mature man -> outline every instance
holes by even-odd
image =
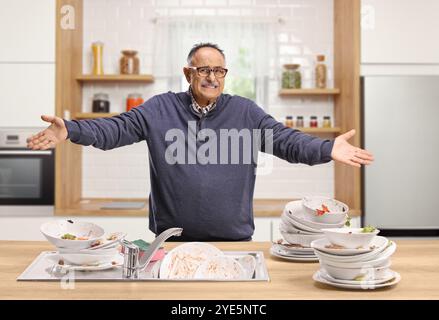
[[[28,139],[28,147],[38,151],[52,148],[67,139],[74,143],[106,150],[146,140],[150,153],[151,193],[149,199],[149,227],[156,235],[171,227],[183,227],[183,235],[177,240],[188,241],[231,241],[250,240],[254,230],[252,201],[255,182],[256,161],[246,162],[244,143],[232,144],[225,148],[212,146],[216,139],[213,135],[222,136],[225,129],[241,132],[245,131],[254,132],[259,129],[261,140],[252,135],[252,142],[259,141],[258,150],[269,152],[291,163],[319,164],[335,160],[357,167],[371,163],[374,157],[368,152],[349,144],[347,140],[355,134],[354,130],[339,136],[334,141],[321,139],[284,126],[267,114],[251,100],[222,93],[227,72],[224,53],[218,46],[210,43],[194,45],[187,58],[188,65],[182,69],[190,86],[187,92],[174,93],[170,92],[154,96],[142,105],[115,117],[89,120],[69,121],[53,116],[42,116],[43,120],[52,124],[48,128]],[[234,148],[241,152],[237,163],[229,163]],[[199,152],[206,140],[205,135],[209,137],[210,149]],[[203,155],[208,159],[201,159]]]

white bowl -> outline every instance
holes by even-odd
[[[396,246],[393,242],[389,242],[387,238],[379,236],[376,236],[372,241],[370,245],[375,247],[372,251],[361,253],[339,254],[341,253],[333,252],[340,250],[353,252],[353,251],[357,252],[359,249],[329,249],[322,247],[326,244],[330,243],[327,238],[316,240],[311,243],[311,247],[326,259],[338,262],[356,262],[372,260],[376,259],[385,254],[388,250],[392,250],[391,246],[393,245],[396,249]]]
[[[70,220],[55,220],[43,224],[40,229],[43,234],[49,242],[59,248],[77,249],[75,250],[90,248],[98,239],[104,235],[104,229],[95,224],[87,222],[77,222]],[[88,240],[72,240],[62,239],[61,237],[68,233],[74,235],[77,237],[88,237]]]
[[[115,257],[120,254],[116,250],[112,250],[114,251],[105,255],[101,254],[67,253],[60,253],[59,255],[61,259],[68,264],[79,265],[94,265],[107,263],[115,260]]]
[[[330,229],[323,229],[321,230],[325,235],[328,240],[334,245],[338,245],[350,249],[355,249],[360,247],[365,248],[369,245],[379,232],[378,228],[373,232],[363,233],[361,228],[332,228]]]
[[[324,234],[308,235],[293,234],[280,230],[280,232],[282,235],[284,240],[291,244],[299,244],[304,247],[310,247],[311,242],[313,241],[324,237]]]
[[[347,280],[355,280],[368,281],[373,280],[380,279],[385,277],[389,271],[389,268],[391,264],[390,262],[383,266],[375,268],[373,267],[349,268],[345,268],[337,267],[322,263],[321,265],[327,272],[330,276],[336,279]]]
[[[309,227],[315,230],[320,230],[323,228],[339,228],[344,225],[346,221],[346,216],[341,222],[334,224],[326,223],[322,223],[306,220],[304,211],[305,210],[301,200],[295,200],[297,201],[290,202],[285,206],[284,213],[300,227],[302,225]]]
[[[319,223],[330,224],[339,224],[345,220],[349,210],[349,207],[345,204],[337,200],[325,197],[319,197],[304,197],[302,200],[302,204],[304,208],[304,216],[307,220]],[[317,210],[321,210],[323,208],[322,205],[324,205],[329,209],[329,213],[325,213],[321,215],[319,215]]]

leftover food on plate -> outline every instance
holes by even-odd
[[[364,233],[370,233],[375,232],[376,228],[372,226],[368,225],[369,226],[363,227],[361,232]]]
[[[320,216],[326,213],[330,213],[330,211],[327,206],[326,206],[323,204],[321,204],[322,209],[318,209],[317,207],[316,212],[319,217]]]
[[[78,237],[72,234],[68,233],[67,233],[63,235],[62,234],[61,239],[68,240],[87,240],[90,238],[86,237]]]

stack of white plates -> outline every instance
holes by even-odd
[[[270,252],[272,255],[277,257],[292,261],[319,261],[310,245],[312,241],[324,238],[325,236],[321,229],[328,228],[340,228],[345,224],[347,215],[338,223],[334,224],[322,223],[309,220],[309,215],[307,215],[301,199],[287,203],[281,217],[281,221],[279,227],[280,232],[283,238],[272,245]]]
[[[294,244],[290,244],[281,240],[273,244],[270,250],[271,255],[287,260],[294,261],[309,262],[313,262],[318,261],[317,257],[316,257],[312,248]]]
[[[365,247],[355,248],[351,249],[333,245],[327,238],[317,239],[310,244],[319,260],[321,268],[313,275],[313,279],[318,282],[341,288],[354,289],[374,289],[393,285],[399,282],[401,278],[398,273],[390,269],[391,263],[390,257],[396,251],[396,244],[384,237],[379,236],[375,236],[370,244]]]

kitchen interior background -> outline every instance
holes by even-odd
[[[304,116],[306,126],[311,115],[317,116],[321,124],[324,115],[333,118],[332,97],[282,98],[277,94],[281,84],[282,64],[297,63],[301,65],[303,88],[313,87],[316,54],[324,54],[328,72],[328,87],[333,87],[333,0],[96,0],[84,0],[83,74],[90,74],[92,63],[91,44],[98,41],[104,42],[104,73],[117,73],[122,49],[137,49],[141,67],[140,73],[154,74],[155,83],[144,85],[86,84],[83,93],[83,112],[91,111],[93,94],[101,92],[109,94],[111,112],[124,112],[126,96],[130,93],[141,93],[145,100],[162,92],[187,90],[180,73],[191,44],[201,41],[197,36],[200,32],[207,34],[225,50],[229,67],[234,66],[239,73],[230,72],[229,83],[240,74],[256,84],[249,94],[268,112],[280,121],[284,121],[287,115]],[[55,0],[29,0],[9,1],[1,0],[2,8],[9,8],[0,14],[1,33],[2,43],[17,43],[25,40],[27,50],[16,50],[24,46],[7,46],[0,51],[1,127],[24,126],[46,126],[39,118],[41,114],[54,114],[55,70]],[[403,72],[438,74],[439,57],[434,58],[437,63],[425,63],[424,59],[434,45],[418,36],[403,21],[408,18],[421,20],[432,15],[428,9],[435,5],[433,0],[423,0],[417,4],[418,14],[413,17],[411,2],[400,0],[362,0],[362,74],[397,74]],[[105,152],[91,147],[83,148],[83,197],[146,198],[149,192],[148,156],[145,142]],[[258,176],[254,198],[299,198],[305,195],[334,196],[333,163],[311,167],[298,164],[291,165],[274,157],[274,169],[270,175]],[[39,222],[51,215],[53,208],[24,208],[2,206],[0,212],[3,216],[1,237],[5,239],[41,238],[38,228]],[[112,228],[125,225],[139,235],[145,235],[147,221],[143,218],[93,218],[87,219]],[[267,240],[276,238],[278,219],[256,218],[255,240]],[[391,41],[376,34],[387,34],[396,27],[402,28]],[[23,226],[24,222],[27,226],[21,235],[16,235],[14,226]],[[398,63],[398,56],[408,58],[412,63]],[[414,43],[411,50],[405,50],[408,41]],[[209,22],[214,22],[215,27],[209,28]],[[236,30],[231,38],[230,29]]]

